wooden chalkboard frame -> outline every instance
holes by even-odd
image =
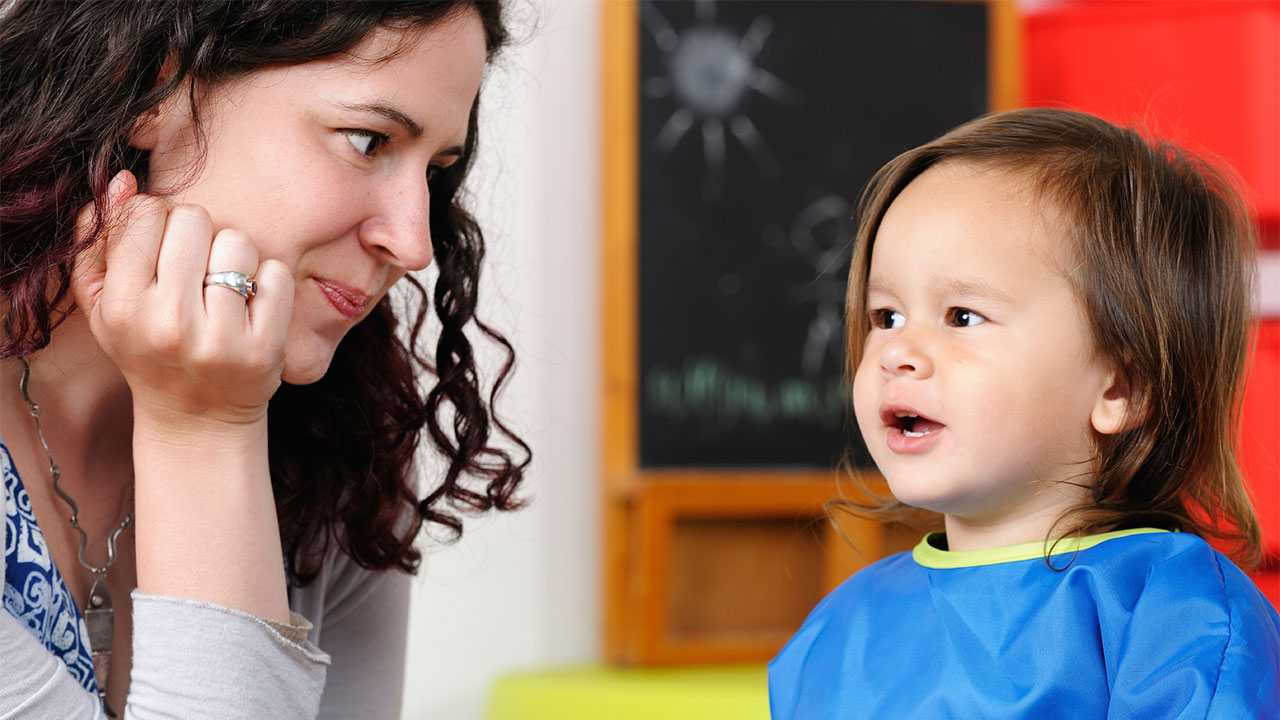
[[[609,661],[632,664],[763,661],[774,655],[795,627],[737,632],[673,632],[671,624],[672,571],[681,559],[673,555],[673,534],[680,518],[809,518],[822,535],[822,593],[859,567],[911,543],[915,539],[868,521],[842,523],[843,538],[823,520],[823,504],[837,494],[836,471],[775,471],[642,469],[639,461],[638,282],[638,8],[636,0],[616,0],[602,4],[603,100],[602,354],[602,477],[604,652]],[[1019,20],[1013,0],[954,0],[989,4],[989,96],[992,111],[1018,107],[1021,92]],[[883,481],[870,472],[863,479],[874,487]]]

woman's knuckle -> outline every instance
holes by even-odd
[[[251,245],[248,234],[242,231],[234,228],[225,228],[217,232],[215,239],[220,242],[227,242],[238,246],[243,245]]]
[[[147,195],[137,195],[126,201],[120,209],[120,213],[136,222],[154,221],[162,219],[166,213],[167,204],[163,199]]]
[[[211,218],[206,209],[199,205],[188,203],[183,203],[173,207],[170,211],[169,215],[171,220],[175,219],[179,221],[190,222],[211,223]]]
[[[148,346],[152,349],[167,356],[179,354],[183,349],[185,337],[185,328],[179,316],[172,311],[155,313],[154,318],[147,332]]]

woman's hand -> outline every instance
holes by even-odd
[[[164,199],[137,193],[136,179],[126,170],[114,177],[108,189],[105,232],[99,244],[77,258],[73,293],[98,343],[122,372],[132,391],[135,414],[148,415],[174,430],[217,422],[239,425],[260,423],[265,418],[268,401],[281,382],[285,340],[292,313],[294,282],[285,264],[271,259],[260,263],[256,249],[243,232],[227,229],[214,234],[209,214],[197,205],[173,205]],[[257,294],[249,300],[229,288],[203,284],[207,273],[235,270],[257,280]],[[77,229],[83,237],[93,220],[93,205],[81,210]]]
[[[214,234],[209,214],[197,205],[173,205],[160,198],[138,194],[134,176],[122,171],[109,186],[103,241],[77,258],[72,289],[97,343],[119,368],[132,391],[134,491],[138,590],[148,593],[206,601],[283,623],[289,619],[281,545],[269,472],[267,405],[281,381],[285,340],[292,313],[294,285],[286,266],[277,261],[260,262],[255,248],[244,234],[229,229]],[[223,286],[203,286],[207,273],[233,270],[257,279],[259,290],[251,300]],[[78,217],[78,232],[87,233],[95,209],[88,207]]]

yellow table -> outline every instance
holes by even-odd
[[[645,668],[629,668],[594,666],[535,671],[505,675],[498,679],[491,692],[487,720],[769,720],[769,714],[765,666],[761,665]]]

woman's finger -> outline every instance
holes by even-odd
[[[106,231],[109,235],[105,250],[106,273],[104,290],[110,300],[138,300],[155,282],[157,261],[163,236],[168,207],[163,199],[145,195],[133,195],[119,204],[107,219]]]
[[[168,214],[156,269],[156,284],[161,302],[171,303],[180,316],[185,315],[188,308],[198,311],[201,306],[202,283],[210,256],[213,233],[212,221],[208,212],[200,205],[184,204],[172,208]],[[254,264],[249,267],[256,267],[256,250]]]
[[[235,342],[243,341],[248,317],[247,305],[251,300],[235,290],[220,284],[204,284],[208,275],[226,272],[242,274],[252,280],[258,269],[258,251],[244,232],[231,229],[223,229],[214,237],[206,255],[201,258],[198,286],[203,286],[204,308],[212,333],[222,341]]]
[[[107,247],[111,241],[110,222],[120,204],[135,195],[137,190],[135,178],[128,170],[121,170],[111,181],[108,187],[103,212],[108,224],[100,234],[95,244],[76,257],[73,267],[73,291],[77,302],[81,307],[93,309],[104,284],[107,268]],[[76,216],[75,239],[81,241],[88,237],[92,231],[97,218],[96,203],[90,203],[83,206]]]
[[[292,317],[295,287],[294,280],[287,266],[278,260],[266,260],[259,266],[257,274],[258,293],[248,307],[250,318],[250,333],[254,342],[265,349],[280,354],[282,363],[284,345]]]

